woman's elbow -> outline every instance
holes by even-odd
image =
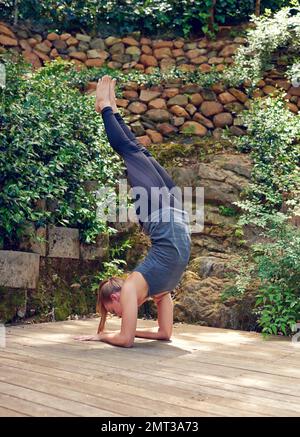
[[[126,348],[130,348],[133,347],[134,341],[134,337],[132,338],[124,338],[123,343],[122,341],[122,346]]]
[[[172,332],[159,332],[159,338],[158,338],[159,340],[170,341],[172,336]]]

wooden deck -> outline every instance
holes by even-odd
[[[296,344],[289,339],[275,337],[266,342],[259,334],[179,324],[175,325],[172,343],[137,339],[134,348],[129,349],[117,348],[101,342],[78,342],[73,339],[74,335],[95,333],[98,322],[97,318],[87,320],[7,327],[7,348],[0,348],[0,416],[90,416],[111,417],[118,416],[167,417],[236,416],[300,416],[300,343]],[[111,318],[107,329],[118,329],[120,322],[119,318]],[[139,328],[155,326],[155,322],[139,320]]]

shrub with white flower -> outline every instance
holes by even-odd
[[[300,46],[300,6],[283,8],[272,16],[268,10],[262,17],[251,16],[251,21],[255,26],[247,31],[248,45],[239,47],[234,58],[234,68],[228,69],[225,73],[225,80],[236,86],[246,81],[250,81],[252,88],[262,78],[263,74],[267,69],[272,68],[272,54],[278,50],[285,48],[298,50]]]

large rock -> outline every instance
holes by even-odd
[[[207,133],[207,128],[201,124],[198,123],[194,121],[187,121],[181,126],[180,131],[184,133],[187,133],[199,136],[205,136]]]
[[[157,126],[158,131],[163,135],[166,136],[168,136],[173,134],[178,131],[177,130],[176,127],[171,125],[172,124],[166,123],[159,123]]]
[[[166,110],[162,109],[151,109],[147,111],[145,115],[149,118],[155,122],[164,122],[169,121],[170,117],[170,113]]]
[[[16,39],[16,37],[14,33],[13,34],[12,30],[7,27],[4,23],[0,23],[0,34],[1,34],[11,37],[11,38]]]
[[[36,50],[38,50],[46,54],[48,54],[51,50],[51,45],[49,48],[49,45],[44,41],[45,42],[39,43],[35,46]]]
[[[134,38],[129,36],[130,37],[123,37],[122,40],[123,43],[130,46],[137,46],[137,47],[139,46],[139,42]]]
[[[147,110],[147,105],[143,104],[145,103],[137,102],[132,102],[127,108],[129,111],[135,114],[141,114],[146,112]]]
[[[23,251],[36,253],[42,256],[46,256],[46,227],[38,227],[36,230],[33,223],[28,223],[24,229],[23,232],[20,243],[20,249]]]
[[[151,109],[167,109],[167,106],[165,100],[162,98],[156,98],[158,99],[151,100],[148,105],[148,108]]]
[[[34,53],[29,51],[24,51],[23,54],[24,59],[32,65],[34,69],[38,69],[41,68],[42,64],[38,56]]]
[[[230,88],[228,91],[234,96],[235,96],[237,100],[238,100],[242,103],[245,103],[248,99],[247,95],[240,90],[239,90],[235,88]]]
[[[151,100],[155,99],[160,96],[161,93],[159,91],[143,90],[142,90],[139,97],[142,102],[146,102],[146,103],[151,101]]]
[[[231,93],[230,93],[226,91],[221,93],[218,96],[218,98],[222,104],[225,104],[230,103],[236,101],[235,95],[234,97]]]
[[[105,50],[105,44],[102,38],[97,38],[93,39],[90,43],[91,50],[92,49],[94,49]]]
[[[146,66],[149,67],[154,66],[152,67],[156,67],[158,66],[158,62],[156,58],[154,56],[150,55],[142,54],[140,58],[140,62]]]
[[[193,115],[193,120],[194,120],[199,123],[203,125],[207,128],[212,129],[214,128],[214,126],[213,122],[209,119],[205,117],[201,114],[197,112]]]
[[[205,201],[221,205],[226,205],[230,206],[239,199],[239,192],[242,190],[239,190],[228,183],[224,182],[221,182],[209,179],[201,179],[201,185],[204,189],[204,193]]]
[[[49,226],[48,231],[48,239],[49,243],[48,248],[48,257],[55,258],[68,258],[79,259],[80,255],[79,238],[79,233],[78,229],[62,227]]]
[[[188,97],[184,95],[179,94],[171,98],[167,101],[167,105],[170,106],[177,105],[182,106],[186,106],[188,103]]]
[[[178,105],[174,105],[169,108],[169,111],[173,114],[179,117],[182,117],[189,118],[189,114],[185,109]]]
[[[88,59],[85,61],[85,65],[89,67],[97,67],[97,68],[101,67],[104,63],[104,59]]]
[[[239,46],[240,45],[235,44],[231,44],[224,47],[219,54],[219,56],[226,57],[232,56],[236,51]]]
[[[33,253],[23,252],[4,250],[0,250],[0,286],[15,288],[24,288],[35,289],[37,285],[39,274],[39,269],[40,255]]]
[[[75,51],[71,53],[70,52],[70,57],[81,61],[83,62],[87,60],[87,56],[86,53],[82,52]]]
[[[133,59],[138,60],[141,54],[141,50],[137,47],[133,46],[130,46],[125,49],[125,53],[131,56],[132,56]]]
[[[251,175],[252,167],[252,163],[249,155],[243,154],[219,154],[213,156],[210,161],[213,165],[217,166],[225,170],[229,170],[239,175],[250,179]]]
[[[108,36],[110,37],[107,37],[104,41],[106,45],[107,46],[109,47],[115,44],[123,42],[122,41],[122,39],[117,37],[112,36]]]
[[[244,329],[252,329],[256,322],[256,316],[252,314],[255,303],[255,292],[247,292],[242,299],[231,299],[229,303],[223,303],[220,297],[221,292],[228,286],[233,285],[230,279],[211,276],[202,279],[194,272],[187,270],[183,276],[176,292],[174,304],[174,320],[178,322],[192,323],[221,328]]]
[[[232,125],[233,121],[233,119],[232,115],[228,112],[221,112],[223,113],[216,114],[213,118],[213,122],[216,128],[217,127],[223,127],[227,126]]]
[[[4,35],[0,35],[0,44],[1,44],[5,46],[18,46],[18,41],[14,38]]]
[[[206,101],[202,103],[200,107],[200,110],[205,117],[208,117],[222,112],[223,110],[223,106],[221,103],[213,101]]]
[[[237,272],[237,266],[235,262],[238,258],[235,256],[222,253],[223,254],[217,254],[197,257],[192,260],[189,265],[189,269],[197,274],[201,278],[205,278],[211,276],[221,278],[225,278],[229,272],[230,273]]]
[[[122,43],[118,43],[113,45],[109,48],[109,52],[112,54],[124,54],[125,52],[125,45]]]
[[[200,178],[203,179],[208,179],[218,181],[225,181],[226,177],[228,176],[228,172],[227,172],[208,163],[199,163],[198,166],[198,173]]]
[[[77,33],[76,35],[76,39],[83,42],[89,43],[91,40],[91,36],[84,34]]]
[[[158,39],[160,40],[154,40],[152,41],[152,45],[154,49],[167,48],[173,48],[173,41],[162,40]]]
[[[170,58],[165,58],[160,61],[160,68],[162,72],[166,72],[171,69],[176,65],[176,61],[174,59]]]
[[[201,94],[200,93],[196,93],[189,96],[190,103],[196,106],[198,106],[203,102],[203,98]]]

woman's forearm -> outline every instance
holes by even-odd
[[[130,347],[134,344],[126,338],[119,332],[115,333],[101,333],[99,334],[100,340],[101,341],[117,346],[126,347]]]
[[[150,339],[161,340],[169,340],[169,338],[162,332],[158,330],[159,331],[150,331],[136,330],[135,337]]]

